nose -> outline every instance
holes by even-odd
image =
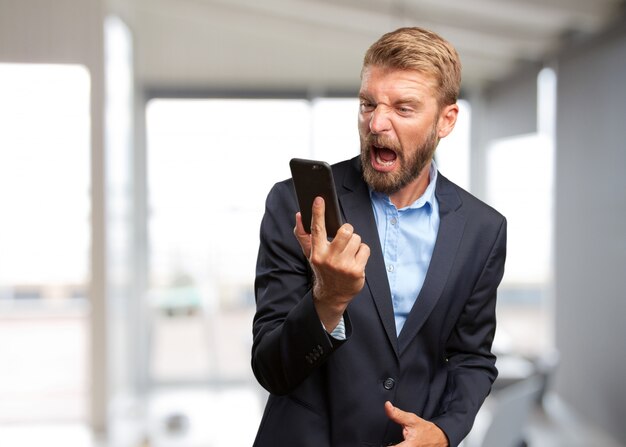
[[[382,133],[391,129],[391,124],[387,110],[382,109],[379,104],[371,114],[369,125],[371,132],[375,134]]]

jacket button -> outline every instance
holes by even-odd
[[[384,381],[383,385],[386,390],[390,390],[394,388],[395,384],[395,380],[392,378],[388,378]]]

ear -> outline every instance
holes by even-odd
[[[438,136],[439,139],[446,137],[453,129],[456,123],[457,118],[459,110],[459,106],[455,103],[446,106],[441,110],[437,124]]]

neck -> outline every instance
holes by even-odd
[[[430,180],[430,172],[431,162],[428,162],[421,171],[417,178],[398,191],[390,195],[390,199],[397,209],[403,208],[411,204],[423,195],[429,184]]]

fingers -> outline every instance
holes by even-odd
[[[406,412],[392,405],[388,400],[385,404],[385,411],[388,417],[393,421],[398,424],[404,426],[415,425],[417,416],[412,413]]]
[[[355,252],[356,252],[361,242],[361,239],[359,235],[354,233],[354,229],[351,224],[346,223],[341,226],[337,232],[333,240],[333,244],[338,251],[342,251],[348,248]]]
[[[392,405],[390,401],[386,401],[384,405],[385,411],[386,414],[388,418],[395,422],[397,422],[395,412],[396,414],[396,408]]]
[[[313,243],[319,242],[327,240],[327,234],[325,224],[325,203],[323,197],[316,197],[313,203],[312,208],[311,234],[313,238]]]
[[[356,255],[356,259],[359,264],[362,265],[363,269],[365,269],[365,267],[370,256],[370,250],[369,246],[363,243],[361,243]]]
[[[325,224],[325,202],[323,198],[318,196],[315,199],[312,206],[312,210],[311,233],[313,241],[313,245],[317,246],[322,244],[328,242],[328,236]],[[338,231],[333,241],[337,241],[334,245],[340,250],[345,249],[348,244],[353,241],[354,228],[349,224],[344,224]],[[357,247],[354,248],[355,253],[361,238],[357,235],[358,239]]]
[[[325,206],[324,199],[316,196],[312,208],[311,233],[308,240],[301,221],[301,216],[296,215],[296,227],[294,231],[306,255],[313,266],[328,272],[333,272],[332,275],[342,274],[344,283],[355,284],[354,289],[361,289],[365,275],[365,268],[370,255],[370,248],[361,241],[361,237],[355,233],[353,226],[346,223],[340,227],[332,242],[328,240],[325,224]]]
[[[296,224],[293,231],[295,236],[299,243],[305,256],[305,257],[309,258],[311,253],[311,235],[306,232],[303,225],[302,220],[301,212],[297,212],[295,217],[296,221]]]
[[[396,446],[420,445],[438,447],[448,447],[449,443],[446,435],[438,426],[431,422],[425,420],[413,413],[407,412],[395,407],[388,401],[385,404],[385,411],[389,419],[401,426],[403,435],[405,441]]]
[[[337,249],[345,252],[354,253],[354,257],[357,265],[360,266],[364,275],[364,270],[370,255],[370,250],[369,246],[361,242],[361,237],[357,234],[355,234],[352,226],[348,224],[344,224],[341,228],[332,244],[337,245]]]
[[[361,242],[361,237],[354,232],[353,226],[347,223],[342,225],[337,232],[331,243],[328,239],[325,224],[325,204],[324,199],[320,197],[316,197],[312,209],[311,236],[310,242],[313,250],[319,252],[321,248],[325,252],[329,249],[336,253],[340,253],[345,252],[354,254],[358,263],[364,268],[370,254],[370,250],[368,246]],[[298,227],[298,219],[302,218],[297,216],[296,236],[299,240],[307,234],[302,226]]]
[[[294,228],[294,234],[298,240],[299,240],[305,236],[308,235],[304,229],[304,227],[302,221],[302,217],[300,212],[297,212],[295,216],[296,222],[296,224]]]
[[[354,228],[349,224],[344,224],[338,231],[331,243],[329,243],[325,224],[325,203],[323,197],[316,197],[313,203],[312,211],[311,232],[311,238],[312,250],[319,252],[321,250],[325,251],[332,245],[334,253],[340,253],[346,250],[346,248],[350,248],[354,254],[356,253],[361,242],[360,236],[354,234]]]

